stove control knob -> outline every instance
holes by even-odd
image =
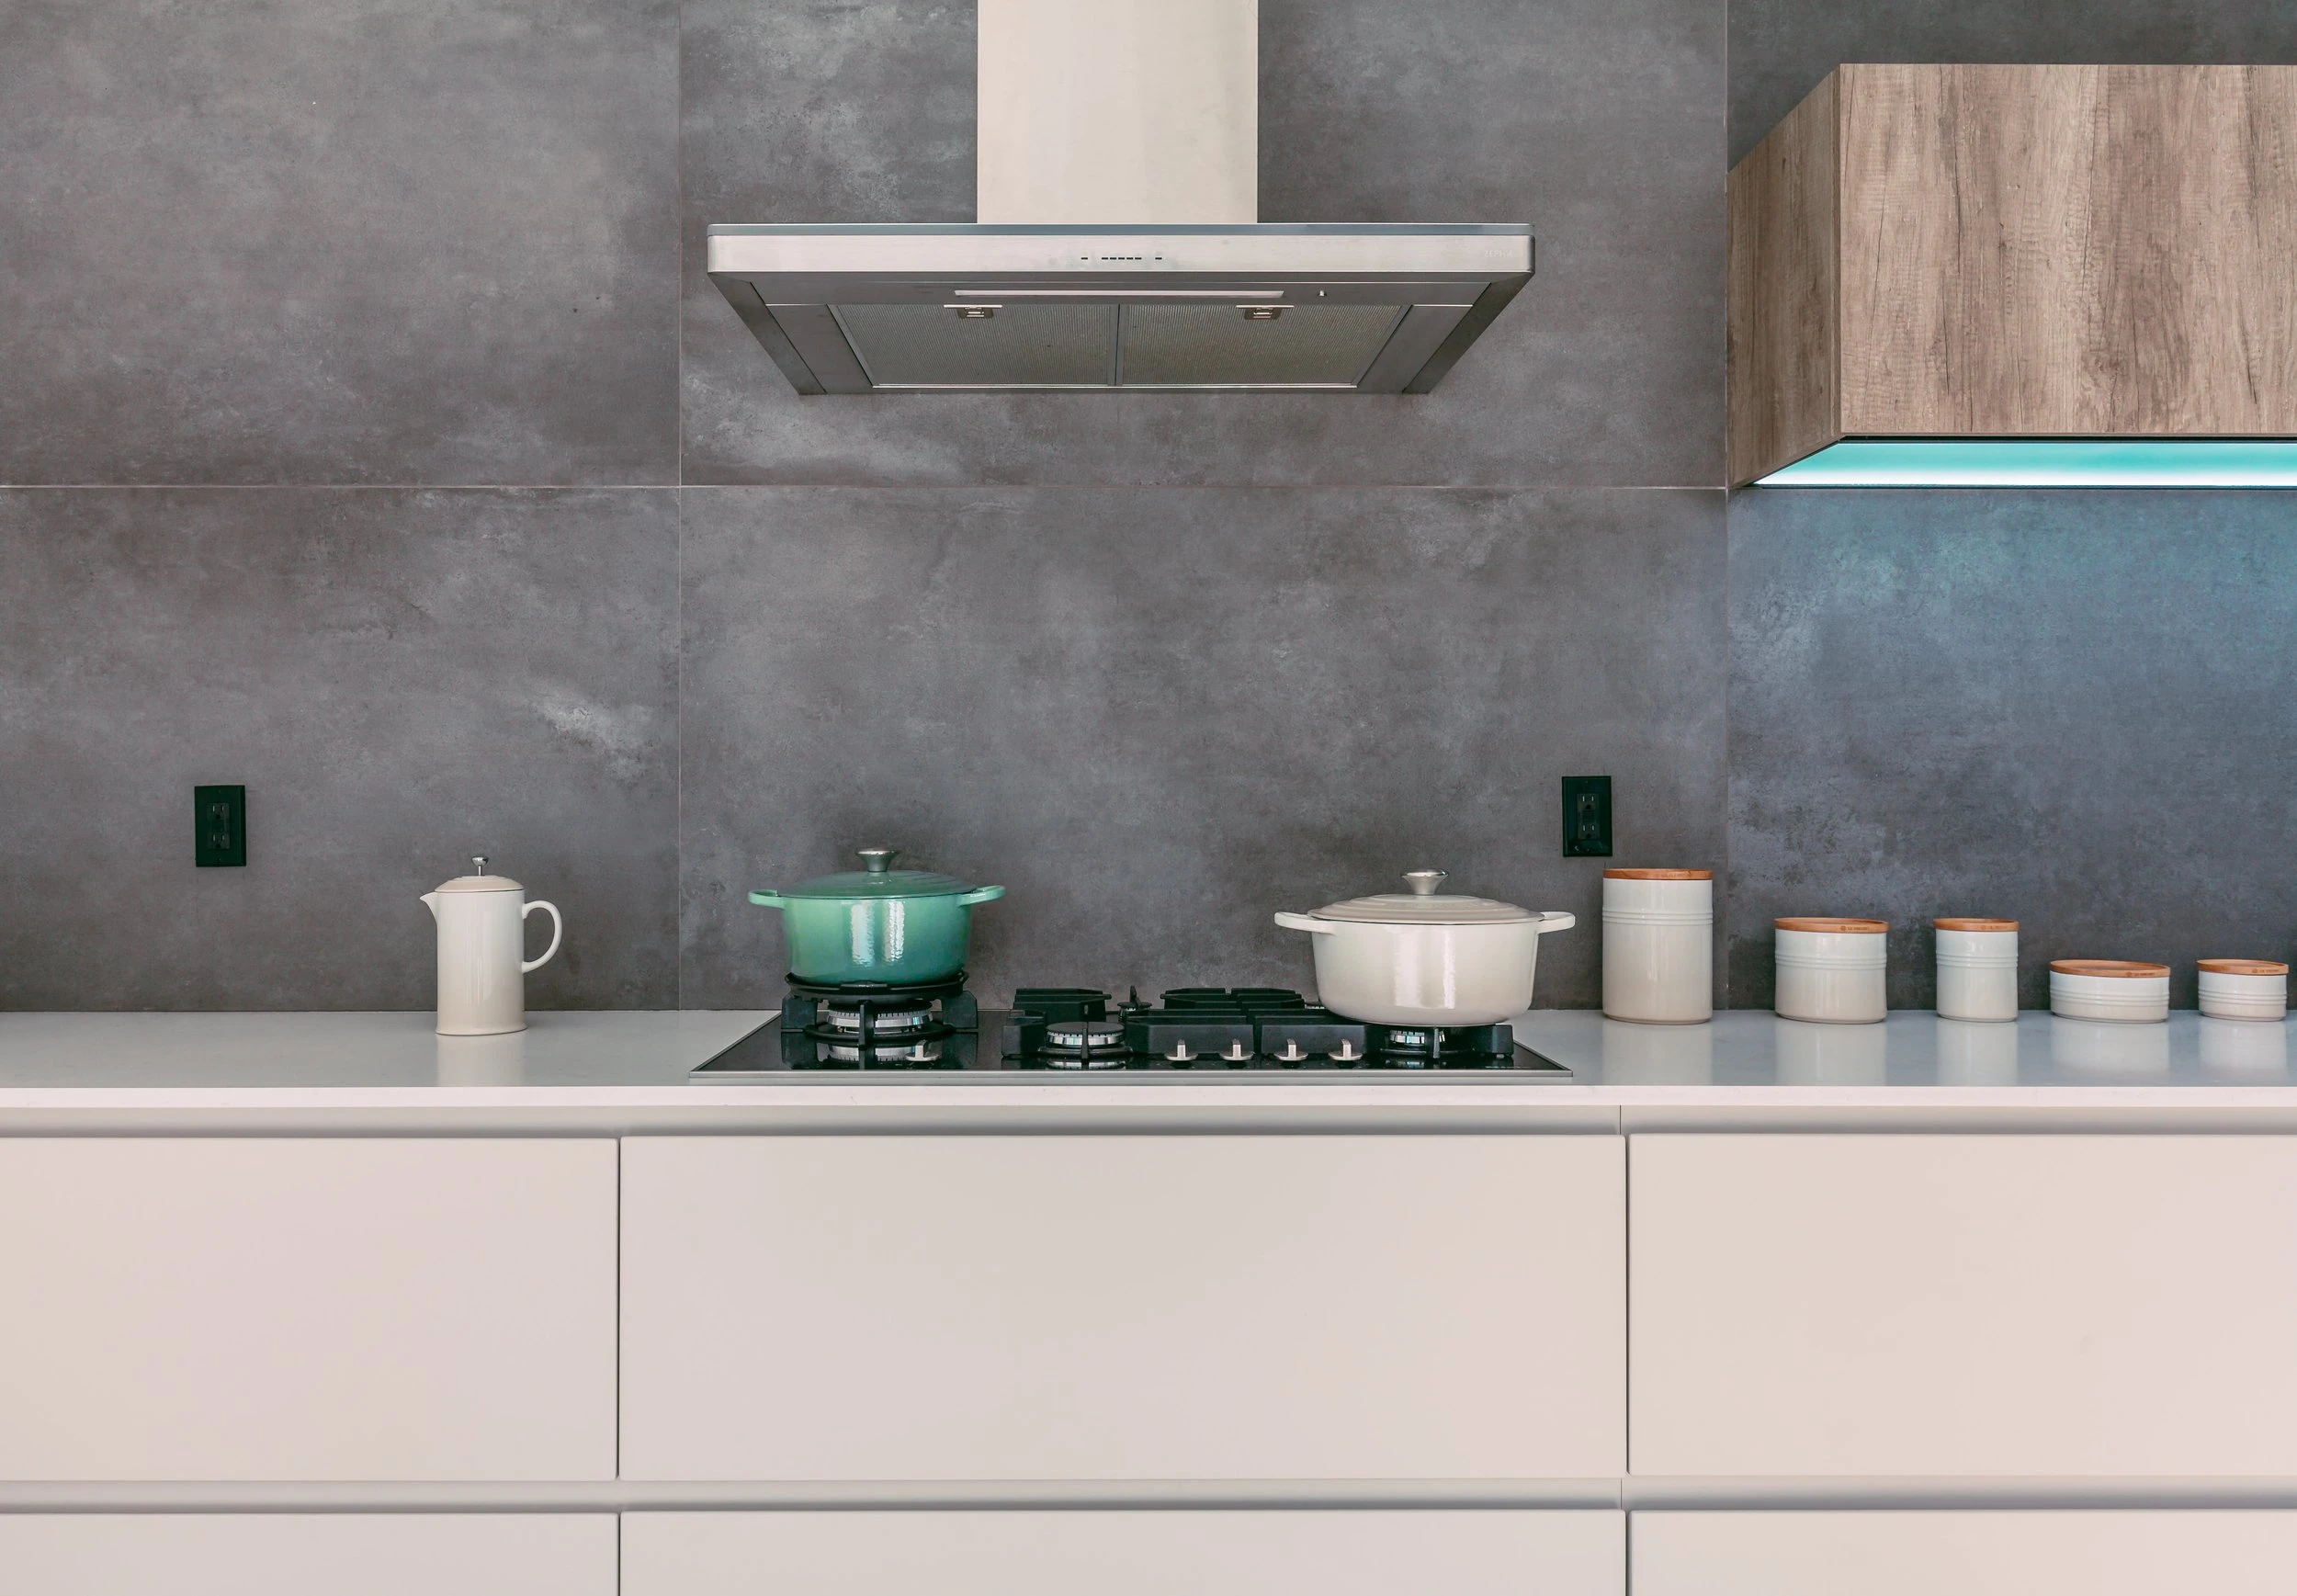
[[[1340,1062],[1351,1062],[1355,1060],[1359,1056],[1350,1042],[1343,1040],[1331,1056]]]
[[[1250,1056],[1241,1041],[1231,1043],[1222,1055],[1223,1058],[1229,1061],[1243,1061]]]
[[[1296,1063],[1305,1060],[1307,1056],[1296,1038],[1286,1042],[1284,1049],[1278,1057],[1281,1061]]]
[[[1166,1056],[1169,1062],[1191,1062],[1196,1056],[1184,1041],[1177,1043]]]

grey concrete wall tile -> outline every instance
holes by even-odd
[[[433,922],[416,897],[481,852],[566,914],[562,952],[527,981],[531,1007],[675,1006],[676,494],[674,491],[420,491],[293,488],[0,491],[0,764],[9,801],[0,812],[0,1006],[14,1008],[413,1009],[433,1004]],[[244,868],[194,868],[191,789],[198,782],[247,785],[250,860]]]
[[[1444,866],[1459,889],[1581,916],[1541,955],[1541,1003],[1596,1002],[1601,861],[1561,858],[1558,776],[1606,772],[1615,777],[1620,863],[1719,865],[1722,856],[1724,558],[1720,492],[1635,491],[859,490],[731,488],[684,492],[683,955],[685,1003],[705,1008],[773,1002],[785,968],[778,917],[746,903],[745,891],[847,866],[855,846],[897,845],[917,862],[1011,889],[974,916],[976,987],[1001,998],[1017,984],[1311,983],[1307,940],[1273,925],[1270,914],[1389,888],[1406,868]]]
[[[1706,0],[1440,0],[1403,8],[1381,0],[1262,0],[1261,214],[1274,221],[1529,221],[1539,234],[1539,276],[1433,394],[1423,397],[1035,395],[800,400],[702,274],[702,231],[711,221],[967,221],[973,217],[973,7],[913,0],[832,7],[696,0],[686,6],[685,137],[686,277],[683,371],[686,481],[720,483],[1710,484],[1721,482],[1724,12]]]
[[[676,481],[677,10],[672,0],[303,0],[178,6],[156,0],[24,0],[0,8],[0,482],[654,483]]]
[[[2297,61],[2297,2],[2280,0],[1945,0],[1908,6],[1885,0],[1733,0],[1729,6],[1730,108],[1729,160],[1735,164],[1840,62],[1922,62],[2144,64],[2286,63]]]
[[[1752,491],[1731,500],[1730,1000],[1765,1007],[1772,997],[1771,919],[1781,914],[1873,914],[1891,920],[1892,1004],[1928,1007],[1934,1000],[1932,916],[2002,915],[2021,921],[2022,1000],[2045,1007],[2050,957],[2129,957],[2171,963],[2175,1002],[2194,1002],[2197,957],[2290,957],[2297,942],[2297,886],[2283,863],[2297,820],[2297,753],[2290,709],[2297,681],[2297,496],[2271,492]]]

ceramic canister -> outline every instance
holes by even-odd
[[[2169,969],[2166,965],[2122,960],[2065,959],[2051,962],[2052,1013],[2066,1018],[2113,1023],[2162,1023],[2167,1018]]]
[[[1713,880],[1710,869],[1614,868],[1603,872],[1602,943],[1602,1010],[1608,1018],[1649,1024],[1700,1024],[1711,1019],[1713,1012]]]
[[[1886,923],[1879,920],[1827,917],[1789,917],[1775,920],[1776,1013],[1782,1018],[1840,1024],[1874,1024],[1885,1019]]]
[[[2284,1018],[2287,1008],[2288,965],[2278,961],[2230,958],[2214,958],[2199,960],[2200,1009],[2203,1014],[2219,1018],[2278,1022]]]
[[[2018,923],[2010,919],[1935,918],[1938,1014],[1943,1019],[1986,1022],[2012,1022],[2018,1017]]]

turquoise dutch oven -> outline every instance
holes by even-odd
[[[893,849],[859,849],[865,869],[820,877],[786,891],[751,891],[750,902],[783,911],[790,973],[802,980],[827,983],[879,982],[906,986],[945,979],[960,972],[966,961],[971,908],[1002,897],[1002,886],[978,887],[934,872],[892,869]]]

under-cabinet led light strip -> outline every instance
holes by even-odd
[[[2297,488],[2297,439],[1853,439],[1837,443],[1756,481],[1762,487],[1965,487]]]

